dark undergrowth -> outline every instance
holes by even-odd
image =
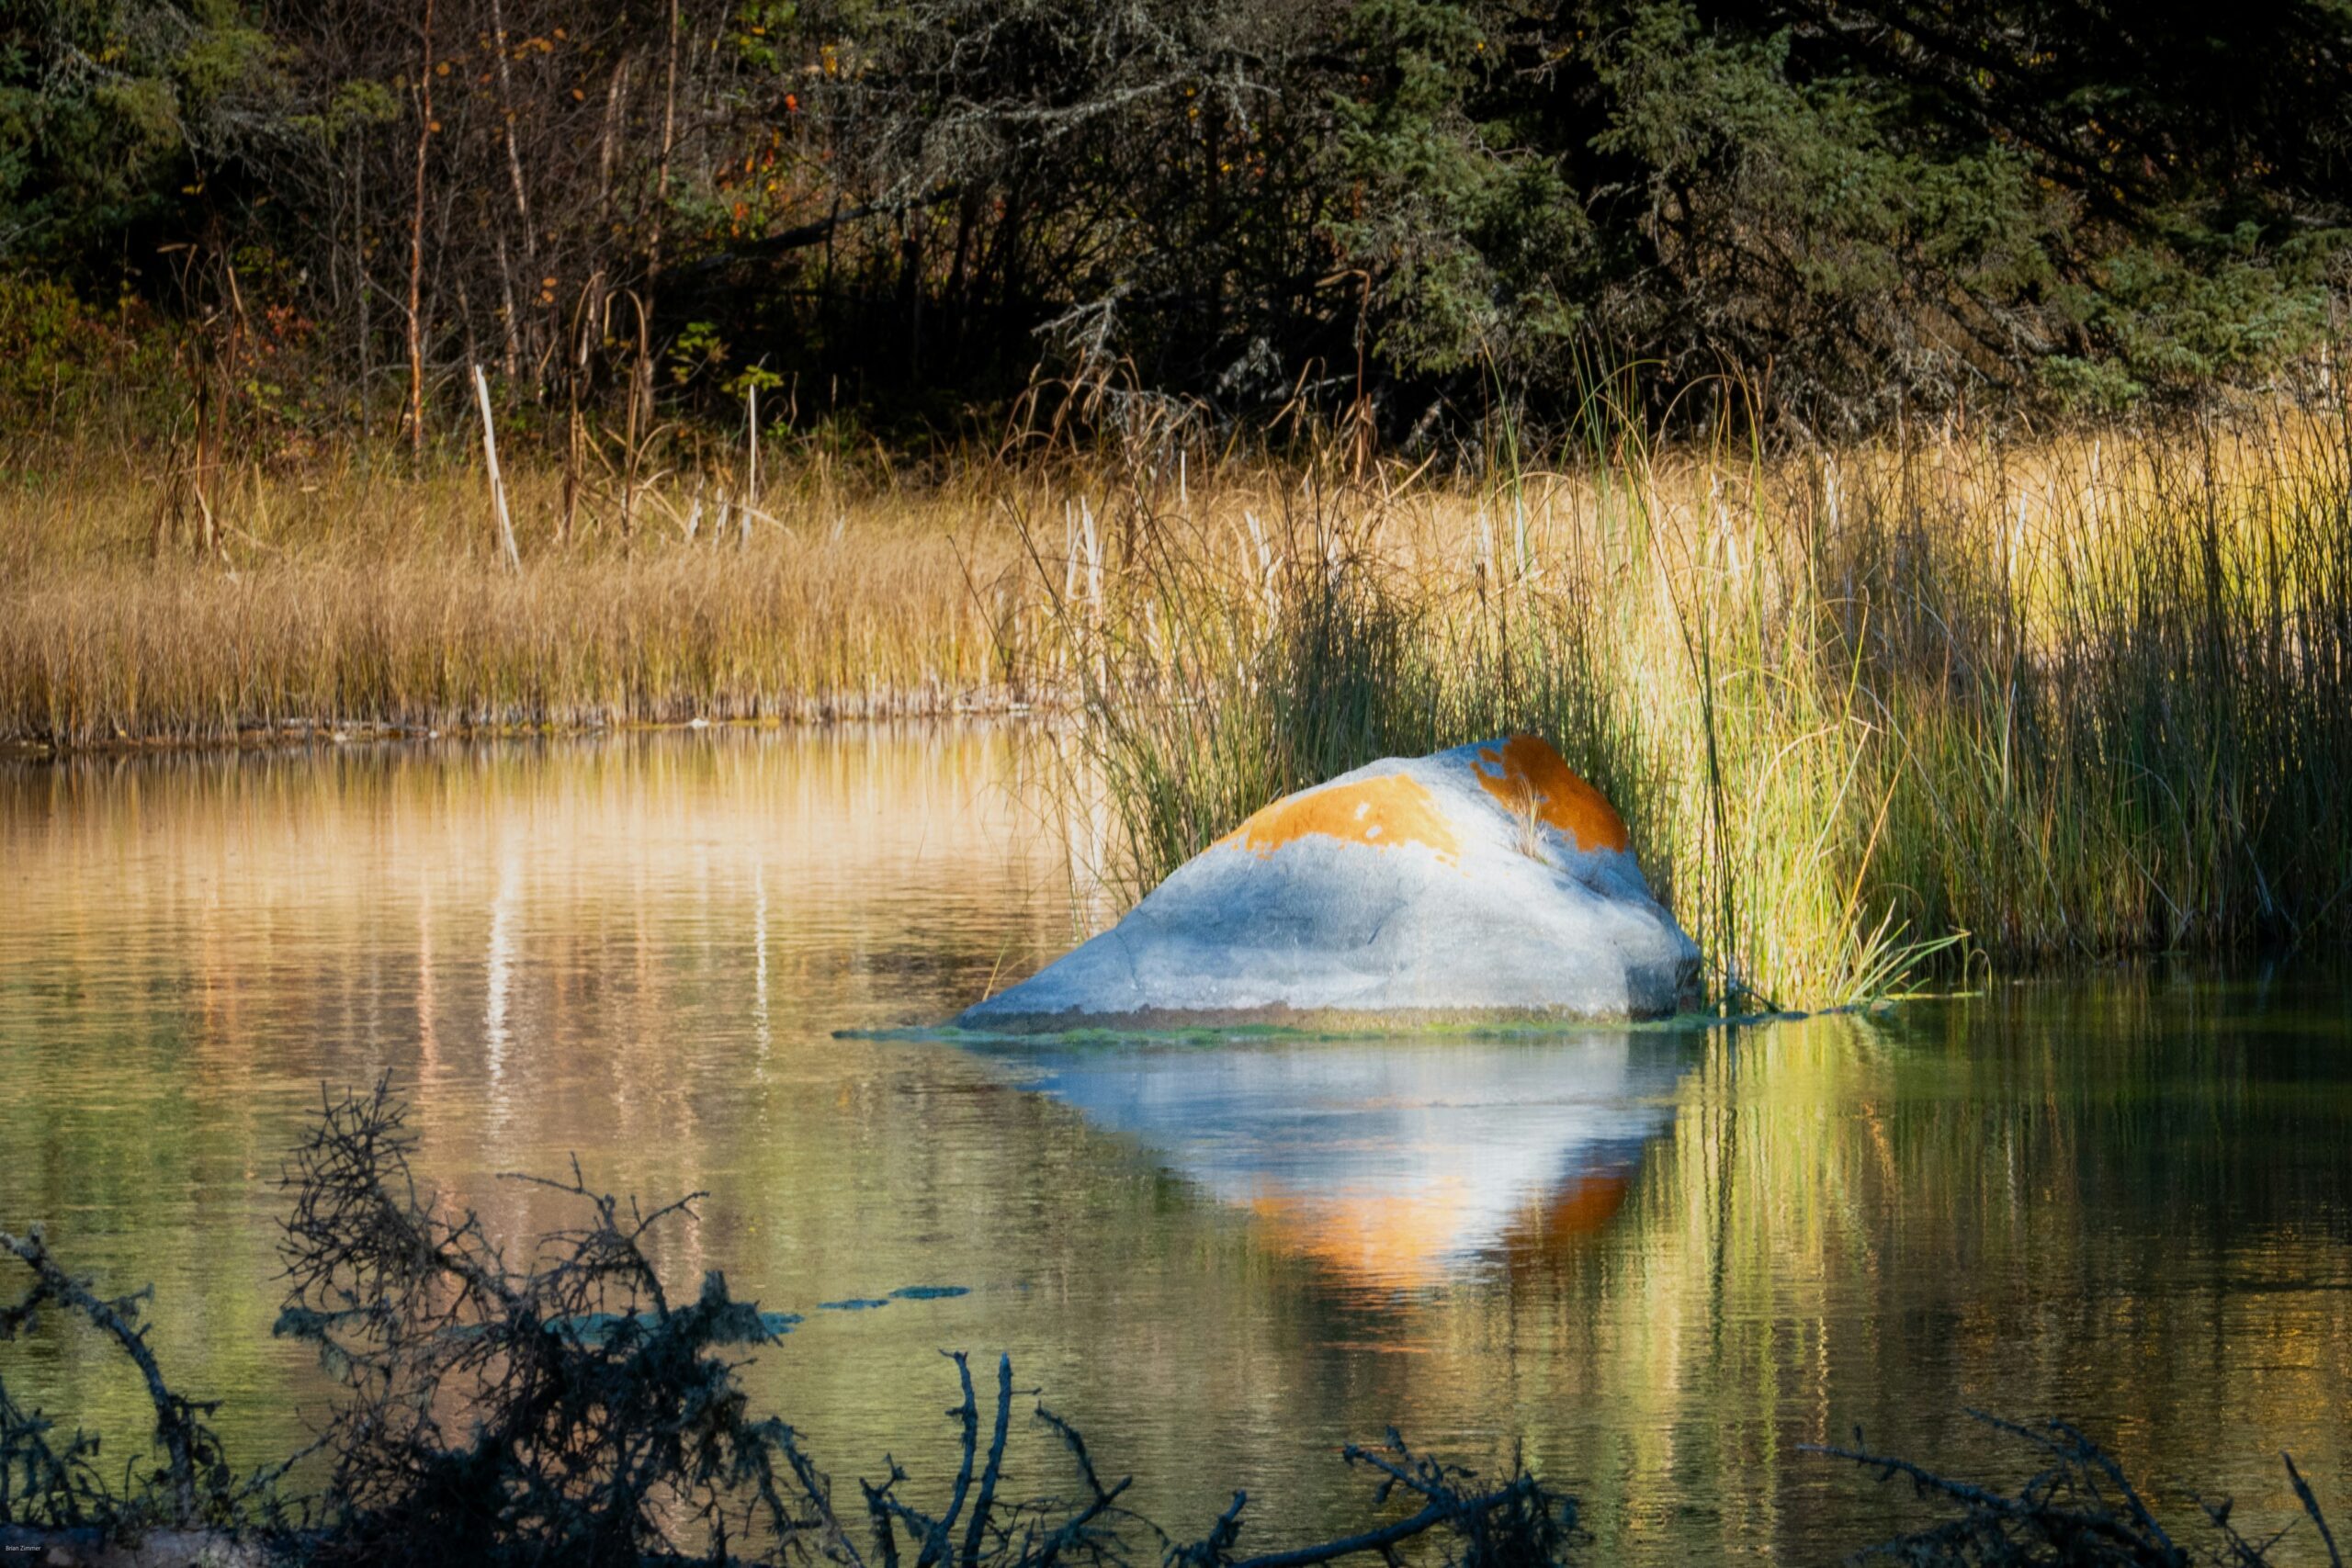
[[[1076,1427],[1015,1387],[1010,1359],[1000,1357],[986,1397],[965,1354],[953,1353],[952,1482],[926,1495],[894,1459],[876,1479],[838,1487],[783,1418],[752,1411],[738,1375],[748,1353],[775,1341],[792,1320],[736,1298],[715,1270],[691,1298],[674,1299],[647,1256],[647,1236],[695,1198],[646,1212],[570,1179],[539,1181],[578,1205],[579,1224],[542,1236],[519,1268],[475,1216],[419,1194],[402,1105],[381,1082],[369,1094],[328,1101],[286,1169],[285,1303],[276,1331],[315,1346],[339,1393],[313,1446],[252,1473],[233,1470],[211,1423],[217,1405],[175,1392],[146,1343],[143,1295],[107,1299],[53,1258],[38,1230],[0,1238],[32,1282],[0,1315],[0,1341],[12,1340],[53,1311],[109,1337],[137,1371],[155,1412],[147,1447],[118,1464],[95,1436],[17,1404],[0,1383],[0,1547],[62,1563],[426,1564],[842,1564],[856,1568],[1093,1568],[1157,1562],[1164,1568],[1296,1568],[1346,1558],[1498,1568],[1570,1563],[1583,1542],[1577,1499],[1523,1467],[1488,1477],[1416,1451],[1396,1433],[1340,1456],[1369,1485],[1361,1529],[1332,1540],[1264,1552],[1242,1491],[1201,1537],[1177,1536],[1126,1505],[1131,1478],[1109,1479]],[[2315,1495],[2287,1461],[2301,1514],[2275,1532],[2245,1531],[2223,1499],[2180,1521],[2160,1522],[2114,1460],[2073,1427],[1996,1424],[2030,1451],[2038,1473],[2014,1490],[1961,1481],[1860,1447],[1817,1450],[1910,1484],[1942,1518],[1860,1553],[1927,1568],[2183,1568],[2342,1559]],[[1014,1416],[1025,1397],[1028,1432],[1053,1459],[1053,1476],[1016,1476]]]

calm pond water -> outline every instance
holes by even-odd
[[[272,1338],[278,1161],[322,1093],[390,1074],[413,1101],[425,1178],[511,1235],[561,1223],[560,1204],[497,1173],[557,1169],[576,1150],[593,1180],[650,1199],[710,1193],[661,1244],[674,1279],[721,1267],[738,1291],[808,1318],[750,1374],[844,1483],[894,1453],[922,1479],[949,1466],[945,1347],[1002,1351],[1167,1523],[1197,1530],[1243,1485],[1264,1547],[1362,1519],[1334,1446],[1396,1425],[1419,1444],[1477,1463],[1512,1450],[1584,1496],[1596,1562],[1831,1561],[1912,1514],[1865,1476],[1797,1450],[1849,1435],[1947,1465],[2018,1472],[1963,1409],[2077,1418],[2148,1475],[2284,1519],[2290,1506],[2275,1456],[2289,1448],[2344,1522],[2352,1513],[2352,987],[2328,977],[2217,981],[2126,973],[1911,1005],[1881,1016],[1694,1032],[1574,1031],[1554,1038],[970,1049],[839,1034],[933,1021],[1059,952],[1098,910],[1072,899],[1072,847],[1001,730],[672,734],[571,742],[98,761],[0,768],[0,1228],[46,1222],[55,1247],[112,1290],[154,1282],[157,1351],[255,1461],[299,1441],[323,1387],[303,1350]],[[0,1352],[11,1391],[140,1433],[136,1392],[92,1338],[54,1327]],[[907,1286],[965,1286],[946,1299],[889,1299]],[[1042,1484],[1053,1456],[1034,1446],[1015,1458]]]

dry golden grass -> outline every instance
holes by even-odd
[[[113,742],[211,742],[318,727],[501,728],[943,713],[1021,701],[1014,675],[995,658],[985,587],[1013,569],[1010,532],[988,526],[989,502],[968,490],[907,497],[820,491],[776,496],[750,526],[717,531],[715,502],[687,536],[692,494],[669,482],[642,500],[639,532],[625,558],[605,518],[567,547],[554,542],[560,481],[548,470],[525,471],[512,488],[526,562],[519,575],[499,570],[488,548],[483,480],[459,468],[413,479],[353,466],[282,479],[247,473],[225,487],[219,553],[199,560],[176,535],[158,558],[152,544],[161,484],[69,448],[51,455],[56,470],[0,498],[0,737],[72,747]]]
[[[1326,453],[1287,468],[1146,455],[1010,467],[982,459],[912,484],[806,462],[783,468],[750,526],[713,527],[721,474],[657,479],[623,553],[608,495],[559,544],[557,476],[527,468],[513,485],[524,568],[496,565],[481,478],[456,463],[414,479],[356,461],[223,486],[221,550],[150,552],[159,485],[134,462],[70,443],[17,459],[0,507],[0,736],[50,745],[211,741],[374,724],[445,729],[1055,708],[1075,721],[1039,731],[1089,784],[1099,871],[1130,898],[1267,799],[1366,761],[1521,728],[1544,732],[1618,804],[1661,891],[1703,945],[1724,996],[1810,1005],[1877,994],[1936,946],[2022,959],[2334,939],[2352,914],[2352,419],[2282,409],[2235,422],[2010,444],[1962,433],[1768,459],[1731,446],[1649,450],[1631,425],[1611,427],[1572,461],[1454,481]]]

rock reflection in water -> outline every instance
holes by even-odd
[[[1608,1225],[1632,1186],[1645,1145],[1669,1123],[1672,1089],[1687,1065],[1687,1046],[1671,1033],[1603,1029],[1534,1039],[1458,1039],[993,1045],[990,1054],[1018,1065],[1035,1089],[1074,1105],[1097,1127],[1134,1138],[1176,1172],[1222,1201],[1250,1212],[1282,1249],[1317,1261],[1350,1286],[1410,1290],[1438,1285],[1482,1265],[1568,1245]]]

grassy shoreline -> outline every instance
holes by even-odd
[[[910,482],[813,459],[786,468],[747,512],[720,470],[667,472],[639,495],[626,551],[607,496],[563,539],[560,474],[526,463],[508,483],[524,564],[504,570],[489,545],[486,483],[461,464],[411,474],[350,456],[309,471],[223,483],[214,553],[153,547],[167,490],[122,452],[68,442],[17,455],[0,506],[0,743],[54,749],[220,744],[379,730],[472,733],[1045,712],[1034,739],[1069,801],[1112,824],[1103,876],[1130,899],[1269,797],[1369,761],[1520,728],[1548,735],[1626,816],[1653,881],[1703,947],[1722,1005],[1736,1012],[1832,1006],[1883,993],[1923,964],[2027,966],[2157,952],[2333,946],[2352,919],[2352,413],[2279,408],[2155,431],[2114,428],[2022,443],[1962,431],[1780,457],[1726,443],[1650,449],[1635,426],[1602,421],[1555,467],[1509,462],[1485,479],[1441,479],[1329,449],[1282,468],[1155,449],[1091,461],[974,462]]]
[[[288,724],[453,731],[594,728],[633,723],[928,716],[1011,705],[953,534],[972,504],[962,495],[898,501],[839,495],[824,485],[770,502],[747,529],[733,507],[721,533],[715,493],[702,510],[686,484],[641,495],[637,536],[625,557],[607,526],[557,546],[560,473],[526,466],[508,482],[526,550],[521,572],[503,571],[485,546],[486,485],[458,465],[415,476],[352,460],[320,472],[249,473],[220,508],[218,551],[203,559],[175,537],[159,553],[151,543],[170,487],[108,455],[70,446],[51,450],[39,478],[0,501],[0,739],[73,750],[113,743],[234,744]]]
[[[1267,798],[1369,761],[1520,728],[1545,734],[1620,807],[1654,884],[1702,946],[1719,1006],[1737,1011],[1834,1006],[1885,993],[1922,966],[2022,968],[2152,953],[2332,947],[2352,928],[2352,423],[2278,410],[2266,417],[2140,436],[2111,430],[2019,447],[1960,436],[1774,459],[1737,448],[1651,451],[1620,427],[1567,472],[1515,471],[1479,491],[1439,497],[1329,477],[1248,537],[1148,499],[1121,523],[1136,544],[1125,593],[1064,594],[1057,620],[1085,682],[1075,746],[1103,784],[1120,834],[1106,871],[1131,897]]]

